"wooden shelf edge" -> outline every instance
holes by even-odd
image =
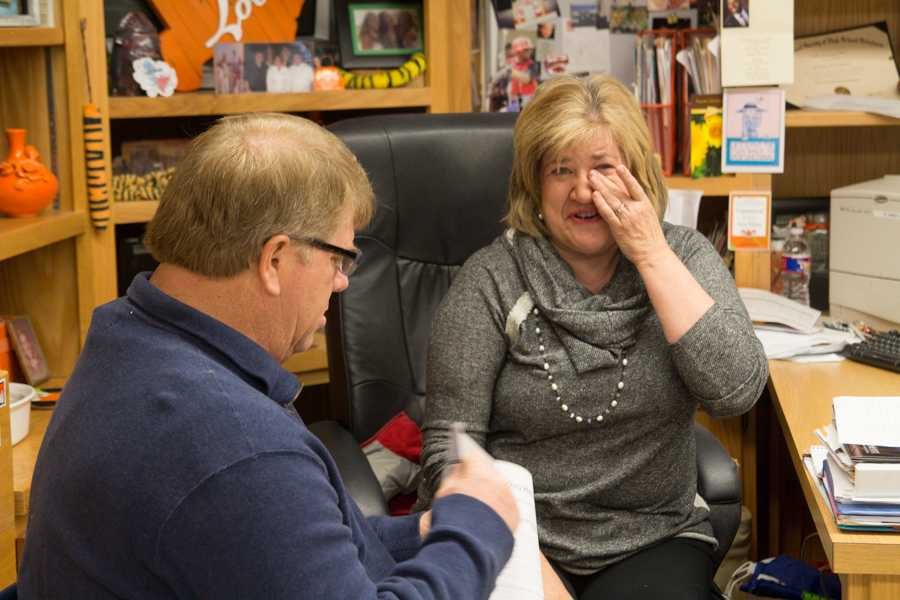
[[[45,26],[36,26],[34,27],[0,27],[0,47],[46,46],[58,46],[64,44],[64,34],[62,28],[58,26],[49,27]]]
[[[159,205],[159,201],[114,201],[112,204],[112,219],[114,224],[146,223],[150,221],[154,215]]]
[[[787,128],[816,127],[844,127],[867,126],[900,126],[900,119],[872,113],[860,112],[838,111],[794,110],[790,110],[785,113],[785,123]]]
[[[668,189],[680,189],[701,190],[704,196],[728,196],[732,190],[771,190],[771,176],[767,174],[758,174],[740,173],[733,175],[694,179],[687,176],[673,176],[665,177],[665,184]]]
[[[5,260],[12,257],[35,250],[84,233],[87,229],[87,216],[82,212],[78,211],[72,212],[62,212],[48,213],[37,217],[21,218],[6,218],[0,219],[0,260]]]
[[[109,118],[117,119],[213,115],[220,115],[262,111],[275,112],[296,112],[409,107],[430,107],[432,102],[431,89],[426,87],[411,87],[381,90],[345,90],[282,94],[254,93],[223,95],[206,92],[176,94],[170,97],[109,97]]]

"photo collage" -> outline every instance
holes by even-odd
[[[634,56],[636,33],[650,28],[697,27],[700,15],[714,14],[713,0],[491,0],[497,26],[497,45],[496,62],[490,66],[484,108],[496,112],[517,112],[528,102],[541,81],[562,74],[611,74],[631,86],[635,80]]]

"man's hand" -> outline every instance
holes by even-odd
[[[430,509],[421,513],[419,524],[419,531],[420,537],[423,541],[430,530],[431,522],[431,511]]]
[[[460,462],[449,467],[445,473],[440,486],[435,495],[435,499],[457,493],[468,495],[486,504],[500,516],[512,532],[516,530],[519,520],[519,513],[511,491],[506,481],[494,467],[491,457],[483,452],[468,452],[460,458]],[[422,526],[420,521],[420,532]]]

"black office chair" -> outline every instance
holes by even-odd
[[[489,243],[503,230],[501,225],[512,158],[512,132],[515,114],[463,114],[441,115],[418,114],[369,117],[345,120],[330,127],[356,155],[372,181],[378,205],[373,223],[355,239],[364,256],[348,290],[332,298],[327,328],[330,379],[329,398],[343,414],[340,419],[350,432],[333,422],[320,422],[311,427],[334,453],[348,489],[366,514],[385,514],[386,506],[374,476],[356,444],[370,437],[401,409],[420,424],[424,408],[426,353],[433,315],[458,269],[473,252]],[[715,438],[699,425],[696,429],[699,490],[711,507],[711,519],[719,545],[715,564],[726,554],[740,521],[740,484],[735,464]]]

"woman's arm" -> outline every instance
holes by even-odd
[[[495,281],[479,258],[474,258],[461,269],[435,315],[428,355],[426,407],[423,426],[422,477],[417,506],[427,506],[440,481],[440,476],[448,461],[449,427],[454,422],[462,422],[468,434],[479,444],[484,445],[489,428],[495,382],[507,352],[506,340],[501,323],[501,307]]]
[[[635,265],[643,280],[649,298],[660,321],[666,340],[671,344],[678,342],[700,319],[714,303],[712,299],[674,252],[667,246],[657,254],[648,256],[639,264]]]
[[[595,189],[594,204],[607,222],[620,250],[638,269],[672,352],[673,360],[684,383],[705,409],[714,416],[728,416],[742,413],[749,409],[758,398],[766,381],[767,367],[764,354],[729,273],[708,241],[698,233],[687,237],[679,257],[669,246],[655,210],[637,181],[623,165],[618,165],[613,177],[592,171],[591,181]]]
[[[689,232],[682,241],[683,247],[680,251],[685,267],[716,302],[679,340],[670,346],[672,359],[682,379],[706,411],[713,416],[732,416],[748,411],[761,394],[768,376],[767,361],[761,344],[753,331],[752,323],[739,295],[733,278],[708,240],[698,232]]]
[[[659,216],[641,186],[624,165],[619,165],[611,177],[595,171],[591,175],[591,182],[595,189],[594,202],[598,210],[607,222],[620,250],[636,267],[643,280],[650,300],[660,321],[666,339],[670,344],[678,341],[701,317],[713,304],[713,300],[670,248],[661,227]]]

